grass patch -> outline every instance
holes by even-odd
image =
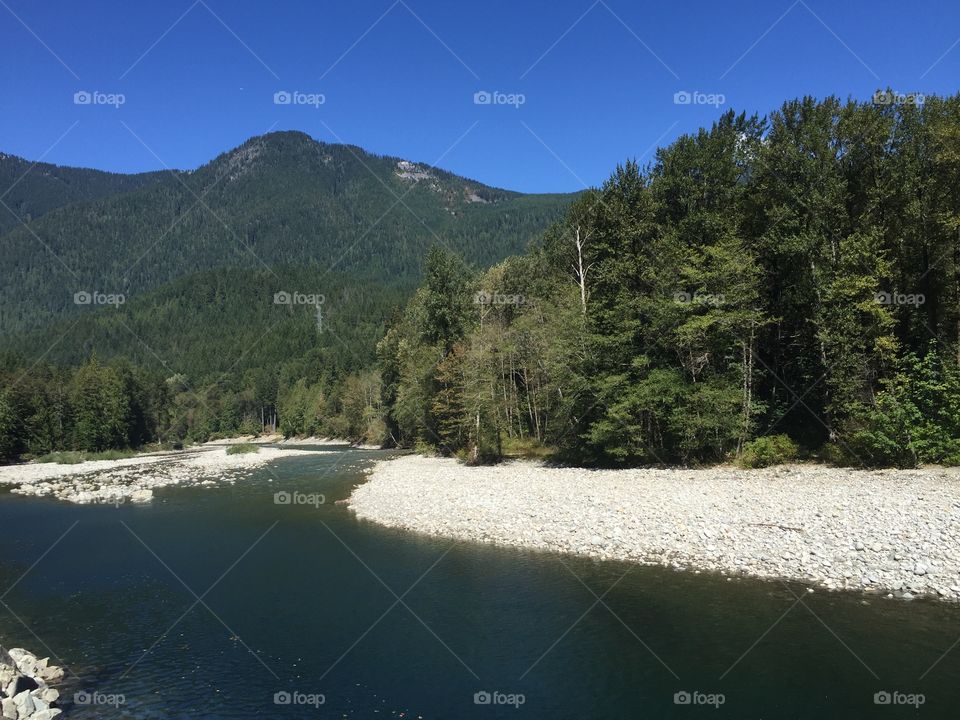
[[[83,453],[75,451],[59,451],[45,454],[36,458],[36,462],[41,463],[72,464],[76,464],[84,462],[85,458]]]
[[[252,443],[239,443],[234,445],[229,446],[226,451],[226,454],[230,455],[237,454],[242,454],[255,453],[259,452],[259,447]]]
[[[86,461],[109,460],[115,460],[129,458],[133,457],[137,455],[136,451],[128,449],[114,449],[98,452],[68,451],[60,451],[48,453],[40,456],[36,458],[36,462],[41,463],[72,464],[78,464]]]

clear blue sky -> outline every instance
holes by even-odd
[[[0,151],[55,163],[130,172],[169,167],[193,168],[252,136],[274,129],[300,129],[321,140],[352,143],[374,151],[438,165],[492,185],[527,191],[567,191],[602,182],[618,162],[630,157],[651,158],[651,148],[711,122],[725,107],[765,113],[787,98],[805,94],[868,98],[876,88],[952,94],[960,82],[960,3],[944,0],[778,0],[774,2],[640,2],[619,0],[501,0],[467,3],[444,0],[358,0],[353,2],[217,0],[0,0]],[[276,105],[273,93],[284,90],[324,95],[323,105]],[[123,106],[74,104],[74,92],[123,93]],[[522,106],[474,104],[475,91],[524,94]],[[726,105],[674,104],[677,91],[723,94]]]

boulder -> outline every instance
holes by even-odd
[[[33,713],[36,708],[34,701],[34,699],[29,691],[26,690],[12,697],[16,706],[19,718],[27,718]]]
[[[38,674],[45,682],[57,682],[63,679],[64,675],[64,672],[62,668],[55,666],[49,666],[38,670]]]

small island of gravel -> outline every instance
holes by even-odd
[[[155,490],[171,486],[231,484],[252,471],[276,460],[314,452],[283,447],[245,446],[238,442],[222,441],[218,444],[207,444],[186,450],[161,452],[113,460],[95,460],[69,464],[37,462],[0,466],[0,486],[10,485],[14,494],[42,497],[46,496],[77,504],[94,504],[147,503],[153,500]],[[242,446],[245,452],[231,452]]]
[[[908,598],[924,595],[960,601],[960,470],[940,468],[864,471],[813,465],[790,465],[750,471],[727,466],[704,469],[646,469],[594,470],[552,467],[522,460],[491,466],[469,467],[449,459],[410,456],[376,463],[369,481],[354,490],[349,505],[358,517],[384,525],[456,539],[541,549],[596,557],[765,578],[791,579],[832,590],[850,589]]]

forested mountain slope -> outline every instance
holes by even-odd
[[[374,349],[390,318],[409,296],[409,285],[354,275],[327,273],[323,267],[279,267],[271,268],[222,268],[189,275],[142,294],[119,306],[99,308],[14,337],[0,357],[3,365],[20,365],[46,348],[44,361],[61,365],[80,365],[94,355],[105,361],[121,356],[141,367],[169,376],[178,373],[200,379],[231,372],[240,375],[252,368],[268,368],[271,372],[310,353],[321,359],[322,373],[340,376],[373,364]]]
[[[72,203],[94,200],[132,190],[158,182],[169,175],[159,172],[132,174],[118,174],[83,168],[63,167],[41,162],[35,162],[0,152],[0,235],[20,225],[22,220],[30,223],[52,210]]]
[[[440,170],[396,158],[375,156],[355,147],[320,143],[299,132],[281,132],[254,138],[195,171],[165,173],[161,179],[134,190],[53,210],[24,227],[15,227],[0,237],[0,248],[6,261],[0,268],[0,330],[7,332],[38,328],[79,311],[73,294],[86,291],[132,296],[189,274],[220,267],[262,268],[278,265],[313,265],[346,274],[361,270],[368,275],[416,281],[426,249],[431,245],[444,245],[478,265],[488,265],[523,249],[557,218],[573,198],[569,195],[525,195],[487,187]]]

